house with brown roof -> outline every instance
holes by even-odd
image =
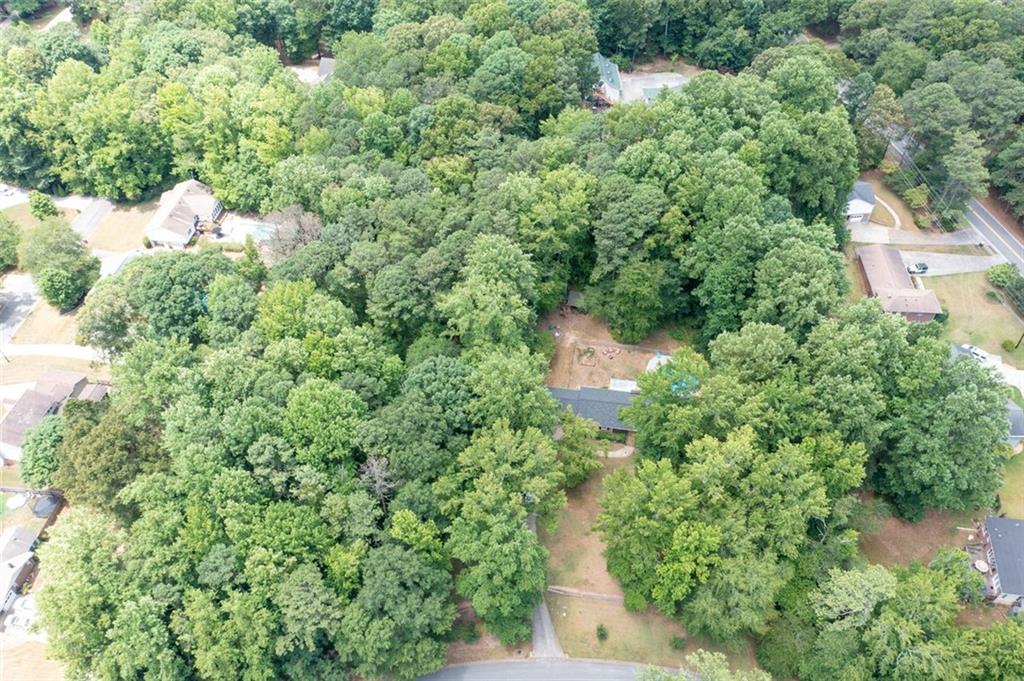
[[[925,322],[933,320],[943,310],[933,291],[915,286],[898,251],[888,246],[877,244],[856,248],[856,257],[870,295],[876,298],[887,312],[898,314],[912,322]]]
[[[181,249],[188,245],[203,224],[216,222],[223,213],[223,207],[220,201],[214,197],[210,187],[195,180],[187,180],[177,184],[171,189],[165,192],[161,196],[158,208],[147,224],[146,237],[153,246]]]
[[[27,432],[42,420],[45,416],[57,413],[66,400],[73,398],[97,401],[106,394],[106,387],[88,383],[86,374],[58,369],[50,369],[38,380],[33,388],[25,391],[0,422],[0,457],[6,462],[20,461],[22,457],[22,448]]]

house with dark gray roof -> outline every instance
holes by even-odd
[[[857,181],[852,192],[847,197],[848,202],[846,210],[846,218],[848,222],[857,223],[868,223],[877,201],[872,187],[869,183],[862,181]]]
[[[578,389],[571,389],[550,387],[549,390],[551,395],[560,402],[563,410],[572,407],[575,414],[595,421],[602,429],[621,432],[634,432],[635,428],[623,422],[619,415],[619,410],[631,404],[636,397],[636,393],[592,387],[582,387]]]
[[[991,594],[997,603],[1008,605],[1012,604],[1020,598],[1024,597],[1024,520],[996,517],[987,517],[983,526],[984,535],[987,542],[987,553],[989,566],[988,581]]]
[[[594,88],[595,94],[611,104],[621,101],[623,97],[623,92],[619,69],[616,64],[599,53],[594,53],[592,57],[592,63],[598,74],[598,81]]]

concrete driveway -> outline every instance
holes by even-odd
[[[87,242],[103,218],[107,216],[113,208],[113,204],[105,199],[100,199],[72,196],[56,202],[58,206],[73,208],[80,211],[71,223],[71,227]]]
[[[550,616],[546,601],[542,599],[540,604],[535,608],[532,619],[532,647],[531,658],[564,658],[565,654],[561,647]]]
[[[979,235],[972,228],[949,233],[929,233],[895,229],[873,224],[856,223],[850,225],[851,241],[858,243],[874,243],[900,245],[976,245],[982,241]]]
[[[6,348],[17,330],[32,311],[39,301],[39,293],[30,274],[10,273],[4,277],[0,290],[0,346]]]
[[[940,276],[976,272],[983,272],[994,266],[1007,261],[1001,255],[983,256],[941,253],[921,251],[901,251],[900,255],[907,266],[922,262],[928,264],[928,270],[926,274],[915,276]]]
[[[420,681],[634,681],[642,666],[637,664],[586,660],[552,659],[532,659],[520,661],[506,661],[475,663],[448,667],[432,674],[420,678]]]
[[[28,202],[28,192],[22,189],[1,183],[0,184],[0,210],[15,206],[24,203]]]

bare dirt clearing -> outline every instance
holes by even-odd
[[[669,354],[680,346],[664,331],[657,331],[639,345],[625,345],[615,342],[605,325],[592,317],[576,312],[555,310],[540,321],[540,329],[555,334],[555,349],[546,383],[552,387],[578,388],[582,386],[607,387],[611,378],[636,379],[645,369],[648,361],[658,352]]]

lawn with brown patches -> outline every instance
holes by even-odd
[[[915,560],[927,564],[936,553],[943,548],[964,548],[969,531],[956,529],[960,527],[967,528],[973,527],[973,519],[983,516],[984,511],[954,513],[929,509],[922,521],[915,523],[893,516],[879,520],[876,528],[860,535],[860,551],[871,563],[885,565],[908,565]]]
[[[757,669],[753,643],[748,641],[733,649],[717,646],[703,637],[689,635],[680,624],[660,614],[652,608],[640,613],[627,612],[622,604],[575,597],[548,594],[546,598],[549,606],[551,617],[561,645],[566,654],[573,657],[621,660],[673,667],[683,667],[686,656],[700,649],[722,652],[727,658],[732,669]],[[596,635],[596,627],[601,623],[608,631],[607,639],[601,642]],[[684,637],[685,645],[681,650],[672,647],[672,640],[677,637]]]
[[[956,620],[957,624],[961,626],[986,627],[998,622],[1008,619],[1008,612],[1006,606],[986,605],[966,605],[958,612]]]
[[[90,248],[118,252],[132,251],[143,247],[146,225],[158,206],[157,199],[130,206],[124,205],[115,206],[101,221],[89,239]]]
[[[622,596],[622,590],[617,580],[608,573],[604,554],[605,545],[592,527],[600,510],[599,502],[604,479],[613,471],[632,466],[632,458],[603,459],[603,467],[594,471],[587,481],[567,492],[568,503],[558,516],[558,526],[552,534],[539,528],[541,540],[549,550],[548,575],[549,584],[609,595]]]
[[[32,312],[20,326],[12,339],[13,342],[23,344],[74,344],[78,330],[77,321],[77,310],[62,312],[44,301],[40,301]]]
[[[80,372],[86,374],[90,381],[110,381],[110,370],[109,365],[96,363],[77,359],[53,357],[17,356],[10,358],[10,361],[0,360],[0,385],[8,385],[35,382],[50,369],[57,368]]]
[[[987,281],[983,272],[927,278],[926,286],[935,292],[944,308],[948,310],[949,317],[943,326],[943,336],[954,343],[975,345],[990,353],[1000,355],[1011,364],[1018,367],[1024,366],[1024,345],[1009,353],[1000,346],[1004,340],[1016,341],[1024,331],[1024,325],[1006,300],[995,300],[985,294],[993,289]]]
[[[23,231],[27,231],[35,228],[41,225],[41,221],[36,218],[31,214],[28,202],[5,208],[2,212],[9,218]],[[57,208],[58,212],[69,224],[78,215],[78,211],[70,208]]]

